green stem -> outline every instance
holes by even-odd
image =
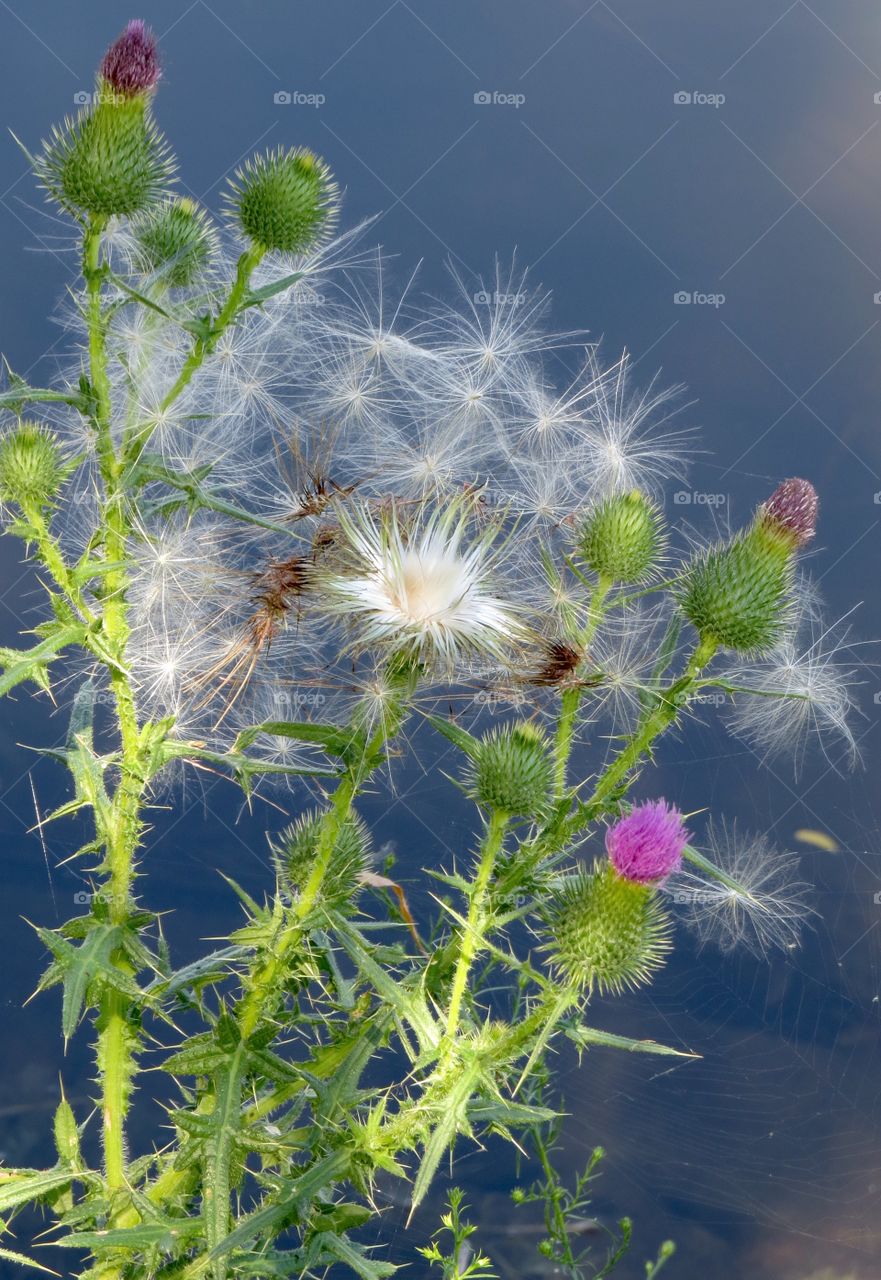
[[[95,616],[83,597],[82,593],[64,559],[57,540],[51,534],[42,509],[34,504],[23,504],[22,511],[33,535],[38,558],[76,609],[83,621],[91,624],[96,621]]]
[[[252,246],[241,254],[238,260],[235,279],[225,302],[214,321],[207,325],[206,331],[197,337],[174,382],[159,404],[156,416],[161,416],[172,406],[189,384],[208,356],[213,353],[221,337],[237,317],[248,292],[251,276],[265,255],[266,250],[259,246]],[[129,461],[136,461],[146,446],[155,424],[151,422],[141,431],[134,434],[127,451]]]
[[[373,769],[387,740],[396,733],[403,717],[404,700],[403,689],[398,699],[366,744],[358,760],[350,766],[334,792],[330,807],[321,820],[313,865],[305,885],[271,953],[253,976],[250,989],[240,1006],[238,1017],[242,1038],[247,1039],[256,1029],[275,988],[277,977],[283,970],[291,950],[301,938],[303,923],[317,902],[334,853],[340,831],[351,812],[352,805],[366,777]]]
[[[582,686],[573,686],[563,690],[561,698],[561,710],[555,738],[553,793],[555,799],[560,799],[565,789],[567,769],[573,746],[578,712],[583,692]],[[582,652],[587,652],[604,614],[606,598],[613,584],[612,580],[601,575],[589,603],[586,623],[579,637],[579,644]]]
[[[450,1002],[446,1025],[446,1036],[454,1037],[458,1029],[462,1002],[465,992],[471,967],[476,954],[482,930],[485,905],[490,881],[497,857],[501,850],[510,816],[502,810],[492,810],[481,847],[477,872],[470,894],[468,916],[463,934],[452,985]]]
[[[105,219],[93,218],[84,232],[83,269],[87,296],[86,310],[90,375],[94,404],[93,420],[97,458],[104,488],[102,529],[105,555],[113,567],[104,578],[102,624],[104,639],[114,663],[108,667],[120,736],[120,779],[114,794],[107,829],[97,833],[106,845],[106,865],[109,877],[110,920],[125,927],[130,915],[134,855],[141,835],[140,812],[145,783],[140,765],[140,738],[134,694],[123,664],[129,634],[126,597],[128,582],[125,563],[129,527],[120,464],[112,438],[112,408],[107,352],[107,324],[102,305],[102,288],[106,273],[101,248]],[[106,1175],[109,1190],[125,1187],[125,1120],[128,1102],[128,1085],[134,1070],[133,1036],[129,1026],[129,1003],[115,991],[107,990],[100,998],[98,1055],[101,1066],[102,1114]],[[126,973],[131,969],[123,953],[113,955],[113,963]]]
[[[592,811],[598,808],[618,786],[650,747],[659,734],[671,725],[678,715],[684,697],[698,677],[701,671],[713,657],[718,647],[718,642],[711,638],[702,638],[691,656],[682,676],[661,693],[658,706],[646,716],[641,726],[605,772],[584,808]]]

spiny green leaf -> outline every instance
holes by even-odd
[[[36,1201],[53,1192],[67,1186],[77,1177],[82,1178],[82,1174],[76,1174],[69,1169],[53,1168],[45,1171],[26,1169],[11,1169],[3,1167],[0,1170],[0,1215],[22,1205]]]
[[[473,759],[479,751],[480,744],[478,739],[447,718],[430,714],[427,718],[433,727],[468,756]]]
[[[289,288],[303,278],[306,272],[297,272],[288,275],[266,285],[248,292],[242,304],[242,309],[257,306]]]
[[[690,1058],[695,1058],[701,1056],[688,1051],[678,1050],[648,1039],[642,1040],[606,1032],[596,1028],[579,1026],[566,1028],[566,1035],[579,1047],[586,1048],[592,1045],[600,1045],[634,1052]]]
[[[63,984],[62,1013],[62,1029],[65,1040],[69,1040],[75,1032],[94,983],[119,991],[130,999],[139,999],[143,994],[134,980],[111,962],[112,953],[121,946],[123,926],[97,922],[80,945],[75,945],[51,930],[37,928],[38,935],[53,955],[53,962],[40,981],[38,989],[43,990],[59,983]]]
[[[59,1273],[17,1252],[0,1246],[0,1259],[6,1260],[16,1263],[21,1266],[41,1271],[47,1274],[58,1276]]]
[[[74,644],[81,643],[85,635],[85,628],[80,624],[54,624],[52,633],[39,644],[28,650],[0,649],[0,667],[4,668],[0,680],[0,697],[25,680],[32,680],[41,688],[48,689],[47,664],[56,657],[62,649]]]

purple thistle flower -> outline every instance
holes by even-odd
[[[606,849],[612,864],[618,874],[626,879],[640,883],[652,883],[665,878],[678,868],[681,862],[683,849],[689,838],[679,811],[663,800],[636,805],[631,812],[614,823],[606,832]]]
[[[100,66],[100,75],[114,90],[127,96],[133,96],[154,88],[159,78],[160,72],[156,37],[141,18],[129,22],[124,30],[106,52]]]
[[[811,482],[798,478],[791,478],[782,482],[761,508],[764,518],[785,530],[794,538],[797,546],[803,546],[812,539],[815,533],[818,510],[818,496]]]

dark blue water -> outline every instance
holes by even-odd
[[[822,492],[822,527],[813,561],[832,617],[861,604],[853,625],[867,641],[878,636],[881,466],[881,102],[881,15],[857,0],[744,0],[738,5],[567,0],[284,2],[150,3],[140,10],[162,35],[167,68],[158,111],[174,141],[187,187],[215,208],[226,172],[257,145],[304,142],[326,155],[346,189],[346,219],[380,213],[376,236],[400,257],[402,276],[421,258],[426,287],[443,292],[445,259],[483,273],[514,251],[554,293],[554,324],[604,334],[610,352],[628,346],[645,372],[688,384],[706,452],[695,457],[692,492],[720,494],[737,521],[785,474],[805,473]],[[865,768],[851,776],[818,753],[796,784],[787,765],[763,764],[708,722],[660,752],[661,783],[670,799],[702,800],[791,848],[797,828],[820,828],[836,838],[839,854],[803,848],[819,922],[803,949],[765,961],[695,952],[687,938],[654,988],[596,1012],[602,1025],[687,1046],[704,1056],[682,1067],[601,1052],[560,1063],[569,1112],[563,1163],[574,1168],[596,1142],[609,1149],[595,1207],[603,1217],[634,1216],[637,1245],[622,1274],[635,1277],[661,1237],[676,1237],[681,1251],[669,1274],[785,1280],[877,1275],[881,1263],[878,1016],[881,890],[878,831],[880,677],[871,645],[861,651],[858,733]],[[34,985],[42,953],[23,917],[48,924],[71,915],[75,877],[55,866],[69,850],[68,833],[46,833],[46,856],[35,833],[29,757],[14,744],[58,741],[64,717],[24,696],[0,706],[3,967],[1,1149],[11,1163],[48,1160],[45,1135],[58,1085],[57,1001],[52,994],[20,1009]],[[241,816],[232,787],[220,780],[188,792],[177,815],[158,814],[148,861],[151,908],[174,911],[167,928],[182,957],[239,920],[218,869],[259,893],[268,882],[262,832],[278,815]],[[5,71],[0,87],[0,119],[31,145],[90,87],[96,57],[127,15],[117,4],[13,3],[0,9]],[[75,266],[63,228],[49,221],[14,141],[0,138],[3,268],[0,343],[18,370],[39,378],[61,333],[46,317]],[[394,803],[374,802],[371,816],[411,873],[467,839],[467,813],[449,819],[449,793],[420,773]],[[505,1274],[532,1275],[527,1238],[507,1235],[506,1166],[472,1153],[457,1170]],[[36,620],[40,592],[9,540],[2,547],[2,642]],[[63,1067],[67,1091],[85,1108],[90,1089],[86,1045],[74,1044]],[[62,795],[63,780],[44,762],[33,773],[43,811]],[[273,101],[283,93],[324,96],[320,106]],[[403,1262],[413,1241],[395,1232],[395,1255]]]

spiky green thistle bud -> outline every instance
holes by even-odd
[[[332,855],[321,887],[321,898],[326,903],[341,903],[350,899],[359,889],[359,876],[367,867],[369,859],[369,837],[366,827],[358,816],[349,816],[342,824],[336,838]],[[278,834],[273,843],[273,850],[284,876],[295,891],[302,892],[314,867],[323,814],[313,810],[304,814]]]
[[[101,82],[93,105],[85,106],[76,118],[55,129],[36,164],[37,171],[46,188],[64,209],[77,215],[88,214],[98,217],[129,216],[150,206],[159,198],[171,177],[173,169],[167,146],[152,118],[148,93],[124,94]]]
[[[0,499],[7,502],[15,502],[23,508],[47,506],[52,501],[64,478],[65,470],[62,457],[55,434],[46,427],[36,422],[23,420],[17,427],[0,438]]]
[[[582,873],[552,899],[547,916],[548,941],[546,945],[553,967],[567,983],[602,993],[615,993],[644,984],[663,963],[670,948],[670,923],[652,886],[619,876],[611,863],[600,861],[588,872]]]
[[[578,550],[583,560],[594,572],[614,582],[637,583],[648,578],[658,561],[663,545],[661,513],[646,496],[638,491],[608,497],[585,519],[579,535]]]
[[[702,638],[713,640],[734,651],[761,653],[773,644],[785,622],[787,601],[793,578],[791,549],[786,543],[767,535],[759,524],[724,546],[711,549],[691,566],[681,603],[683,610]]]
[[[296,253],[310,249],[329,236],[335,223],[338,205],[338,192],[327,165],[310,151],[303,149],[278,149],[252,158],[232,179],[227,199],[231,215],[255,246],[268,250]]]
[[[136,219],[133,229],[135,236],[135,263],[138,270],[145,274],[156,273],[162,283],[176,287],[187,286],[196,279],[209,260],[216,246],[216,234],[206,213],[189,198],[167,201],[145,212]]]
[[[468,785],[469,794],[487,808],[509,814],[532,816],[540,814],[546,807],[551,789],[553,768],[546,737],[541,729],[528,722],[504,726],[487,734],[479,743],[472,761]]]
[[[786,624],[794,570],[794,554],[814,536],[817,513],[817,494],[810,483],[797,478],[784,481],[758,510],[751,526],[725,545],[713,548],[698,557],[689,568],[680,598],[681,607],[703,640],[713,641],[737,652],[760,653],[771,647]]]

